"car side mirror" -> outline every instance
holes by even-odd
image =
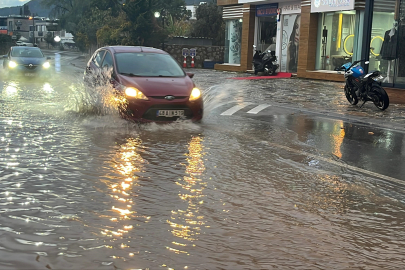
[[[187,73],[187,75],[188,77],[193,78],[194,76],[194,74],[192,73]]]
[[[51,60],[52,58],[51,57],[47,57],[47,60]]]

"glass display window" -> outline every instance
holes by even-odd
[[[318,70],[337,70],[344,64],[352,61],[354,51],[354,47],[356,43],[355,29],[356,21],[356,11],[341,11],[337,12],[320,13],[319,18],[318,35],[317,39],[316,68]]]
[[[226,25],[225,30],[225,51],[224,62],[230,64],[240,64],[241,60],[241,50],[242,28],[242,19],[236,19],[232,20],[225,20]]]
[[[277,28],[277,16],[266,16],[264,17],[258,17],[257,39],[258,48],[262,51],[270,50],[275,52],[276,48]]]
[[[394,19],[394,12],[384,12],[375,11],[373,14],[372,27],[370,49],[369,59],[370,61],[369,66],[369,70],[380,70],[383,76],[387,77],[383,82],[391,83],[393,82],[395,62],[395,60],[397,57],[397,34],[396,23]]]

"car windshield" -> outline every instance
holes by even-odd
[[[116,61],[118,73],[125,75],[135,76],[156,77],[183,77],[186,75],[183,70],[175,60],[171,56],[166,54],[152,53],[116,53]]]
[[[25,57],[40,58],[45,57],[39,49],[20,48],[13,48],[12,53],[11,51],[11,56],[16,57]]]

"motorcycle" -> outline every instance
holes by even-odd
[[[389,98],[385,90],[381,86],[381,82],[384,78],[379,71],[375,71],[364,75],[364,70],[361,65],[357,65],[362,62],[365,62],[365,64],[369,64],[369,61],[361,60],[353,62],[354,63],[349,62],[341,66],[341,70],[344,70],[345,85],[344,90],[345,95],[347,99],[352,105],[356,105],[360,101],[364,102],[360,107],[360,108],[368,101],[372,101],[377,108],[381,110],[385,110],[389,105]]]
[[[279,66],[277,63],[277,57],[275,56],[275,52],[273,51],[268,50],[267,52],[262,52],[256,49],[256,47],[254,44],[255,53],[253,57],[254,73],[256,76],[259,72],[263,72],[267,75],[276,75],[276,70],[277,70]]]

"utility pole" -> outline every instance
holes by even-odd
[[[31,20],[32,18],[33,24],[33,44],[35,47],[36,42],[35,37],[35,21],[34,16],[30,16],[29,19]]]

